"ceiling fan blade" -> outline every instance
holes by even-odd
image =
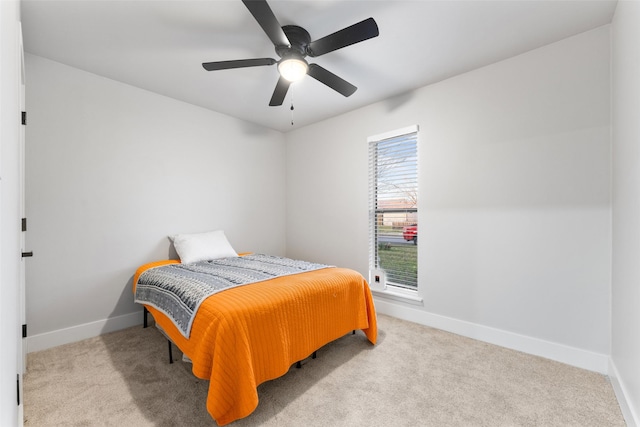
[[[241,68],[248,67],[261,66],[272,65],[278,62],[274,59],[270,58],[258,58],[254,59],[234,60],[225,61],[221,61],[204,63],[201,65],[208,71]]]
[[[312,57],[316,57],[371,38],[377,37],[379,34],[378,26],[372,17],[367,19],[310,43],[308,47],[308,55]]]
[[[282,28],[266,0],[242,0],[245,5],[275,46],[288,46],[290,43]]]
[[[358,88],[322,67],[316,64],[309,64],[307,74],[322,83],[328,86],[346,97],[352,95]]]
[[[282,77],[280,77],[278,81],[275,89],[269,104],[269,106],[280,106],[283,102],[286,95],[291,82],[290,82]]]

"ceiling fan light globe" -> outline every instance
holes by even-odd
[[[289,58],[282,61],[278,64],[278,70],[281,76],[285,79],[291,82],[295,82],[303,78],[306,74],[308,69],[308,65],[303,59],[293,58]]]

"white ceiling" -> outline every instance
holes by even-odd
[[[281,107],[268,107],[278,76],[276,65],[208,72],[201,67],[201,62],[267,57],[278,59],[272,43],[240,0],[130,0],[71,0],[22,0],[22,20],[25,48],[27,52],[173,98],[285,132],[388,98],[404,94],[414,89],[530,50],[611,22],[616,0],[584,0],[434,1],[430,0],[392,1],[271,0],[269,4],[281,25],[295,24],[304,27],[315,40],[369,17],[376,19],[380,36],[309,60],[322,66],[358,87],[354,95],[346,98],[308,76],[291,87]],[[290,107],[292,97],[295,108],[292,128]]]

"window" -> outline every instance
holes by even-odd
[[[368,138],[369,146],[370,227],[370,262],[372,289],[388,286],[417,290],[418,216],[418,183],[417,142],[418,126],[414,126],[384,134]]]

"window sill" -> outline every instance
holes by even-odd
[[[418,296],[417,292],[396,290],[388,287],[383,290],[371,289],[373,296],[396,301],[422,306],[423,304],[423,297]]]

